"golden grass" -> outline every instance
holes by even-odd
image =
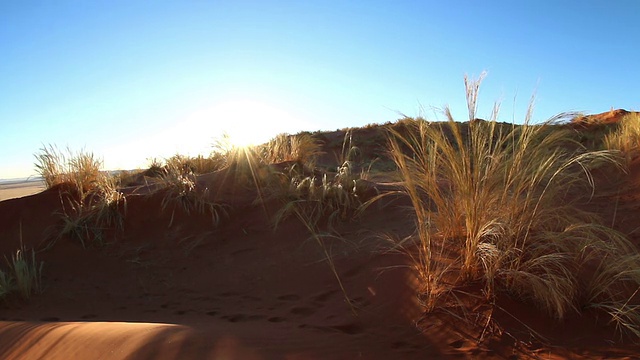
[[[604,143],[605,148],[612,150],[620,150],[624,156],[627,163],[637,159],[640,155],[640,114],[636,112],[624,116],[617,125],[617,129],[605,136]]]
[[[194,212],[202,214],[209,213],[211,216],[213,224],[217,226],[224,211],[223,206],[215,203],[208,200],[208,189],[199,189],[197,186],[196,175],[187,168],[180,165],[180,163],[173,163],[169,162],[160,178],[159,186],[154,193],[164,193],[161,205],[164,212],[171,207],[171,218],[169,226],[172,225],[176,210],[180,209],[188,214]]]
[[[288,174],[284,174],[289,186],[284,189],[279,189],[276,195],[283,199],[284,204],[275,216],[275,226],[290,214],[297,214],[298,218],[310,227],[327,226],[330,230],[335,224],[355,218],[362,203],[358,194],[362,190],[358,187],[361,178],[367,175],[366,171],[354,171],[357,167],[355,157],[359,150],[352,143],[350,133],[347,132],[343,143],[342,152],[339,159],[340,166],[336,170],[335,174],[325,173],[321,175],[315,173],[307,174],[294,168]]]
[[[60,192],[61,203],[64,208],[60,214],[63,223],[56,240],[64,236],[69,236],[73,239],[79,241],[83,247],[87,247],[90,242],[99,245],[105,245],[105,232],[109,230],[122,231],[124,227],[124,218],[126,214],[127,203],[125,195],[118,190],[118,179],[101,172],[90,191],[86,192],[76,192],[74,188]]]
[[[225,159],[215,154],[209,157],[207,157],[200,155],[192,157],[177,154],[166,160],[166,166],[170,168],[179,169],[183,172],[190,172],[196,174],[204,174],[213,172],[222,168],[226,165]]]
[[[448,121],[438,126],[422,121],[407,121],[410,131],[401,133],[391,130],[390,153],[402,174],[404,190],[411,200],[416,223],[415,243],[418,254],[412,256],[423,283],[421,291],[428,311],[435,308],[441,295],[449,293],[458,286],[480,282],[488,299],[494,299],[498,293],[507,293],[534,304],[556,318],[561,319],[586,307],[607,304],[627,315],[629,307],[627,302],[634,289],[640,287],[640,262],[636,250],[624,235],[599,223],[597,216],[579,209],[577,203],[587,201],[594,191],[590,169],[603,163],[615,163],[616,155],[609,151],[589,151],[573,141],[570,134],[557,128],[549,131],[550,126],[563,116],[556,117],[540,125],[530,125],[531,108],[522,126],[505,126],[497,123],[497,105],[489,121],[476,120],[475,112],[480,81],[470,81],[465,78],[470,123],[466,124],[457,123],[447,108]],[[451,263],[441,263],[440,259],[452,259]],[[623,320],[621,325],[632,330]]]
[[[87,246],[90,241],[100,244],[104,243],[104,232],[109,229],[123,230],[124,222],[124,214],[126,210],[126,198],[118,189],[118,179],[101,171],[102,161],[97,159],[92,153],[81,151],[75,153],[68,148],[65,152],[59,151],[55,146],[50,145],[44,146],[36,156],[36,170],[44,178],[48,188],[59,185],[63,185],[60,189],[60,195],[62,210],[59,214],[62,221],[61,229],[54,242],[64,236],[68,236],[80,242],[83,247]]]
[[[36,170],[43,178],[47,187],[50,188],[56,185],[67,183],[72,184],[81,191],[85,191],[90,190],[98,179],[102,165],[102,161],[98,159],[91,153],[82,151],[75,153],[69,149],[65,152],[61,151],[56,147],[52,145],[44,145],[36,155]]]
[[[317,157],[322,154],[321,149],[321,144],[310,134],[302,133],[296,135],[280,134],[273,138],[265,144],[256,147],[256,151],[259,155],[262,161],[266,164],[272,164],[290,161],[299,163],[309,168],[314,168]]]

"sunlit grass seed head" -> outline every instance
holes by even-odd
[[[611,289],[620,289],[615,273],[634,271],[640,266],[635,251],[624,235],[599,223],[598,217],[582,210],[576,204],[577,200],[588,201],[595,191],[591,170],[594,164],[617,162],[615,154],[609,151],[591,151],[576,143],[572,134],[553,126],[562,116],[555,117],[540,125],[531,125],[532,106],[528,112],[522,125],[502,125],[497,122],[499,106],[495,106],[489,121],[476,121],[477,97],[481,78],[476,81],[465,78],[470,122],[463,124],[456,122],[447,108],[447,122],[439,124],[416,120],[405,121],[405,131],[390,130],[390,153],[402,176],[405,193],[411,200],[416,223],[417,256],[413,255],[415,265],[424,282],[425,295],[432,309],[439,295],[450,293],[457,285],[479,281],[484,284],[484,294],[491,299],[501,293],[506,293],[532,303],[559,319],[584,307],[582,294],[596,292],[602,296],[596,300],[592,295],[590,303],[614,303],[621,308],[626,303],[625,292],[616,293]],[[584,283],[577,278],[582,275],[609,279],[611,283],[601,280]],[[582,270],[594,261],[599,264],[595,275]],[[445,266],[441,262],[443,257],[456,257],[454,262]],[[640,281],[628,277],[624,280],[640,287]],[[455,253],[442,253],[442,249],[461,249]],[[612,269],[613,263],[624,264],[623,269]]]

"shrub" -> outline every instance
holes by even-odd
[[[322,154],[320,143],[311,134],[301,133],[296,135],[280,134],[275,137],[265,144],[258,146],[257,151],[261,159],[264,163],[269,164],[291,161],[300,163],[309,168],[314,168],[317,157]]]
[[[206,174],[223,168],[226,164],[226,160],[214,154],[208,158],[201,155],[194,157],[185,156],[177,154],[166,160],[166,165],[167,167],[179,169],[183,172],[190,172],[196,174]]]
[[[37,171],[43,178],[48,189],[49,188],[64,183],[71,184],[81,192],[90,190],[98,179],[102,165],[102,161],[97,159],[93,154],[82,151],[74,153],[68,148],[66,154],[55,147],[51,145],[44,145],[35,156],[37,161],[35,165]]]
[[[28,257],[28,252],[23,248],[16,251],[16,253],[12,256],[10,264],[14,276],[16,289],[23,299],[27,299],[34,293],[38,293],[42,291],[42,270],[44,263],[35,261],[35,251],[31,249],[31,258]]]
[[[291,213],[296,214],[298,218],[304,222],[311,222],[314,227],[323,224],[331,227],[341,221],[345,221],[355,216],[362,203],[359,194],[361,190],[359,186],[361,179],[367,175],[366,171],[360,170],[356,158],[359,153],[359,149],[352,145],[350,132],[346,132],[339,161],[340,165],[334,174],[325,173],[321,175],[315,172],[305,173],[306,166],[301,169],[294,166],[285,177],[288,181],[288,188],[281,190],[277,196],[284,200],[284,204],[275,217],[276,225]]]
[[[85,247],[90,240],[95,242],[102,243],[104,239],[103,232],[108,228],[122,229],[124,222],[124,212],[126,212],[126,200],[123,194],[118,191],[118,179],[106,173],[101,171],[102,161],[98,160],[93,154],[82,151],[75,153],[68,149],[65,154],[53,146],[49,145],[43,147],[36,157],[36,168],[45,180],[48,188],[58,185],[68,185],[60,188],[60,194],[62,210],[59,214],[63,223],[57,238],[68,235],[77,240]]]
[[[105,231],[112,229],[118,231],[123,230],[127,204],[125,195],[118,190],[118,178],[102,173],[94,184],[93,188],[88,192],[77,193],[65,191],[60,194],[63,210],[59,214],[63,222],[58,238],[69,236],[73,239],[79,241],[85,249],[90,242],[101,245],[105,242]]]
[[[164,211],[171,206],[172,213],[169,226],[172,225],[176,209],[179,208],[188,214],[194,211],[203,214],[207,211],[212,217],[213,224],[218,224],[221,214],[224,210],[222,206],[209,201],[208,198],[208,189],[198,190],[195,174],[188,170],[178,164],[169,163],[166,167],[164,172],[160,178],[159,187],[154,193],[163,192],[162,209]]]
[[[25,300],[29,299],[32,294],[42,292],[42,270],[45,263],[36,261],[35,252],[32,248],[30,255],[28,251],[22,246],[12,255],[10,259],[4,258],[8,267],[8,271],[0,270],[0,299],[4,299],[12,293],[17,292]],[[20,241],[22,244],[22,229],[20,226]]]
[[[439,127],[423,121],[409,122],[410,131],[403,133],[391,130],[390,153],[403,178],[404,190],[411,200],[416,223],[415,246],[411,252],[418,273],[422,279],[421,292],[427,310],[433,310],[438,304],[439,298],[454,291],[457,287],[480,282],[488,299],[494,299],[497,293],[507,293],[531,302],[558,319],[587,306],[608,306],[629,315],[629,298],[640,283],[640,261],[634,247],[624,235],[601,224],[595,215],[581,210],[575,204],[591,196],[593,182],[589,169],[603,162],[615,162],[615,155],[608,151],[589,151],[574,143],[567,131],[550,127],[560,116],[540,125],[530,125],[531,108],[522,126],[500,126],[497,122],[497,105],[490,121],[480,121],[475,118],[477,95],[480,82],[465,79],[470,122],[466,124],[456,123],[447,108],[448,122]],[[634,331],[640,322],[624,322],[612,315],[613,320]]]

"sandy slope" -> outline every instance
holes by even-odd
[[[44,279],[46,290],[25,302],[15,297],[0,305],[0,359],[421,359],[455,357],[466,358],[637,358],[640,348],[628,341],[621,342],[617,333],[594,313],[587,312],[559,323],[524,303],[501,297],[493,317],[501,326],[489,329],[482,341],[478,341],[482,330],[443,311],[425,317],[416,294],[418,284],[405,255],[389,252],[388,244],[378,236],[383,233],[401,237],[413,232],[413,224],[404,207],[408,203],[396,197],[369,208],[357,221],[339,226],[344,240],[325,239],[346,294],[342,291],[327,262],[325,253],[296,218],[287,219],[274,231],[271,220],[278,203],[255,204],[256,191],[228,186],[216,187],[216,176],[201,176],[199,184],[222,190],[211,195],[228,206],[228,213],[219,226],[214,226],[209,216],[177,212],[161,211],[159,196],[128,195],[124,232],[110,233],[108,246],[83,249],[78,243],[64,237],[37,256],[45,262]],[[59,224],[60,197],[56,190],[0,202],[0,255],[12,254],[20,244],[20,232],[25,246],[45,249]],[[588,205],[621,230],[631,234],[636,243],[640,240],[634,232],[640,212],[636,190],[640,183],[640,166],[635,166],[624,187],[600,175],[599,183],[626,192],[617,203],[610,198],[601,198]],[[531,329],[544,336],[546,341],[531,336]]]
[[[46,291],[27,302],[15,298],[0,309],[0,354],[6,359],[65,359],[69,358],[114,359],[391,359],[433,358],[455,356],[474,358],[504,358],[552,352],[554,356],[623,357],[634,353],[635,348],[610,348],[613,333],[591,318],[569,320],[563,324],[557,324],[523,304],[505,302],[502,306],[555,340],[552,344],[531,343],[525,348],[526,331],[512,321],[508,332],[518,340],[503,335],[479,344],[473,339],[478,335],[454,319],[431,315],[416,326],[421,317],[421,309],[415,295],[415,279],[403,255],[384,253],[383,242],[374,235],[383,231],[401,236],[411,231],[412,224],[397,201],[383,208],[372,207],[359,222],[344,225],[341,230],[347,240],[327,241],[352,307],[348,305],[317,243],[310,240],[303,226],[292,218],[273,231],[262,207],[240,202],[234,203],[235,213],[216,229],[209,217],[179,214],[169,228],[170,214],[160,212],[159,199],[132,195],[128,201],[127,221],[124,233],[115,235],[116,243],[104,248],[83,249],[76,243],[63,238],[49,250],[38,253],[45,264]],[[41,239],[57,220],[49,214],[59,206],[58,194],[48,191],[41,194],[0,202],[0,212],[13,215],[3,217],[0,226],[1,239],[16,239],[22,222],[24,243],[42,247]],[[14,249],[18,241],[4,240],[0,246],[5,255]]]
[[[39,182],[20,182],[18,183],[4,184],[0,184],[0,201],[16,198],[22,197],[38,193],[44,190],[45,188],[43,184]]]

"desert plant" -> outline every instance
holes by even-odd
[[[35,156],[37,161],[35,165],[37,171],[43,178],[47,187],[50,188],[56,185],[66,183],[71,184],[81,192],[90,190],[98,179],[102,165],[102,161],[96,158],[93,153],[82,151],[75,153],[68,149],[66,153],[59,150],[54,145],[44,145]]]
[[[212,202],[208,200],[208,189],[198,189],[197,185],[196,176],[189,170],[176,164],[170,164],[166,166],[164,174],[160,178],[159,188],[154,192],[163,192],[163,197],[161,205],[163,212],[171,207],[171,219],[169,225],[170,227],[173,223],[176,209],[179,208],[188,214],[193,211],[203,214],[207,212],[211,215],[213,223],[217,225],[224,210],[224,206]]]
[[[440,294],[447,294],[457,286],[477,282],[484,284],[484,293],[490,300],[500,293],[508,293],[535,304],[559,319],[590,304],[614,304],[619,309],[628,309],[625,295],[635,286],[640,286],[640,278],[635,275],[640,265],[633,246],[623,235],[599,223],[597,216],[579,209],[575,204],[592,196],[593,186],[590,169],[600,163],[615,162],[615,154],[608,151],[588,151],[575,143],[567,132],[551,127],[562,115],[539,125],[530,125],[531,106],[522,125],[501,126],[496,122],[499,106],[495,107],[490,121],[476,120],[477,97],[480,81],[465,80],[470,123],[456,123],[449,109],[444,110],[449,120],[440,127],[423,121],[407,122],[410,131],[401,133],[391,130],[390,153],[403,178],[404,192],[411,200],[416,223],[416,248],[415,265],[422,278],[428,308],[433,310]],[[622,282],[614,276],[621,273],[627,274]],[[590,278],[586,283],[580,281],[581,276]],[[594,263],[598,264],[596,273],[591,271]]]
[[[104,244],[105,231],[112,229],[120,232],[124,227],[124,218],[126,214],[127,203],[125,195],[118,190],[118,178],[101,172],[93,183],[93,188],[87,192],[63,191],[60,195],[62,210],[59,214],[62,221],[62,226],[57,238],[64,236],[69,236],[73,239],[79,241],[84,249],[89,243]]]
[[[617,125],[617,129],[605,136],[604,143],[605,148],[613,150],[618,150],[622,152],[627,162],[637,159],[640,154],[640,113],[634,112],[624,116]]]
[[[28,252],[23,248],[21,248],[13,255],[9,264],[14,274],[15,284],[17,290],[23,299],[27,299],[34,293],[38,293],[42,291],[42,270],[44,263],[42,262],[37,262],[35,258],[35,251],[31,249],[31,256],[29,259]]]
[[[76,154],[69,150],[67,156],[50,146],[41,154],[41,158],[57,164],[57,169],[63,169],[56,176],[52,176],[51,184],[65,184],[69,185],[60,189],[60,201],[63,209],[58,213],[62,221],[62,226],[56,240],[64,236],[70,236],[80,242],[84,248],[89,242],[104,243],[104,231],[109,228],[121,229],[124,225],[124,214],[126,210],[126,198],[118,189],[118,179],[100,170],[102,162],[96,159],[93,154],[81,151]]]
[[[0,270],[0,300],[4,299],[8,295],[13,291],[15,285],[14,284],[14,280],[10,273]]]
[[[280,134],[275,137],[265,144],[258,146],[258,152],[263,162],[269,164],[291,161],[300,163],[309,168],[314,168],[317,157],[321,154],[321,145],[311,134],[301,133],[296,135]]]
[[[326,174],[321,175],[317,174],[308,175],[303,172],[290,171],[287,175],[289,186],[284,192],[279,194],[280,198],[284,200],[284,204],[276,214],[275,219],[276,225],[290,214],[295,213],[299,219],[305,218],[305,222],[311,222],[313,227],[319,226],[322,224],[327,225],[330,229],[339,222],[347,220],[356,216],[362,203],[359,195],[360,191],[359,185],[362,177],[366,175],[366,171],[356,169],[355,157],[360,151],[352,145],[350,132],[346,132],[340,157],[338,158],[340,165],[334,175]]]
[[[226,165],[226,161],[216,153],[209,157],[205,157],[201,155],[194,157],[185,156],[177,154],[166,160],[167,167],[179,169],[183,172],[191,172],[195,174],[203,174],[212,172],[220,169]]]
[[[51,145],[44,145],[35,156],[37,161],[35,165],[37,171],[43,178],[47,187],[50,188],[60,183],[64,182],[63,176],[65,172],[66,159],[64,154],[55,147]]]
[[[154,157],[155,158],[149,158],[148,160],[149,166],[148,164],[148,169],[143,172],[143,175],[150,177],[160,177],[164,172],[164,166],[162,161]]]
[[[123,194],[118,191],[118,179],[100,170],[102,166],[102,161],[96,158],[93,153],[82,151],[75,153],[69,149],[65,152],[60,151],[54,146],[46,144],[36,156],[36,169],[45,180],[48,188],[62,184],[68,185],[60,188],[60,195],[62,210],[59,214],[63,223],[58,238],[67,235],[79,240],[84,248],[87,244],[86,240],[92,239],[102,242],[104,229],[113,227],[117,229],[122,229],[124,213],[119,210],[126,209],[126,200]]]
[[[42,292],[42,270],[45,263],[36,261],[35,252],[32,248],[29,258],[29,253],[25,248],[22,241],[22,224],[20,224],[19,236],[20,244],[20,248],[12,255],[10,261],[5,255],[5,260],[8,267],[8,271],[4,271],[0,269],[0,299],[4,298],[12,292],[17,291],[25,301],[32,295],[32,294]]]

